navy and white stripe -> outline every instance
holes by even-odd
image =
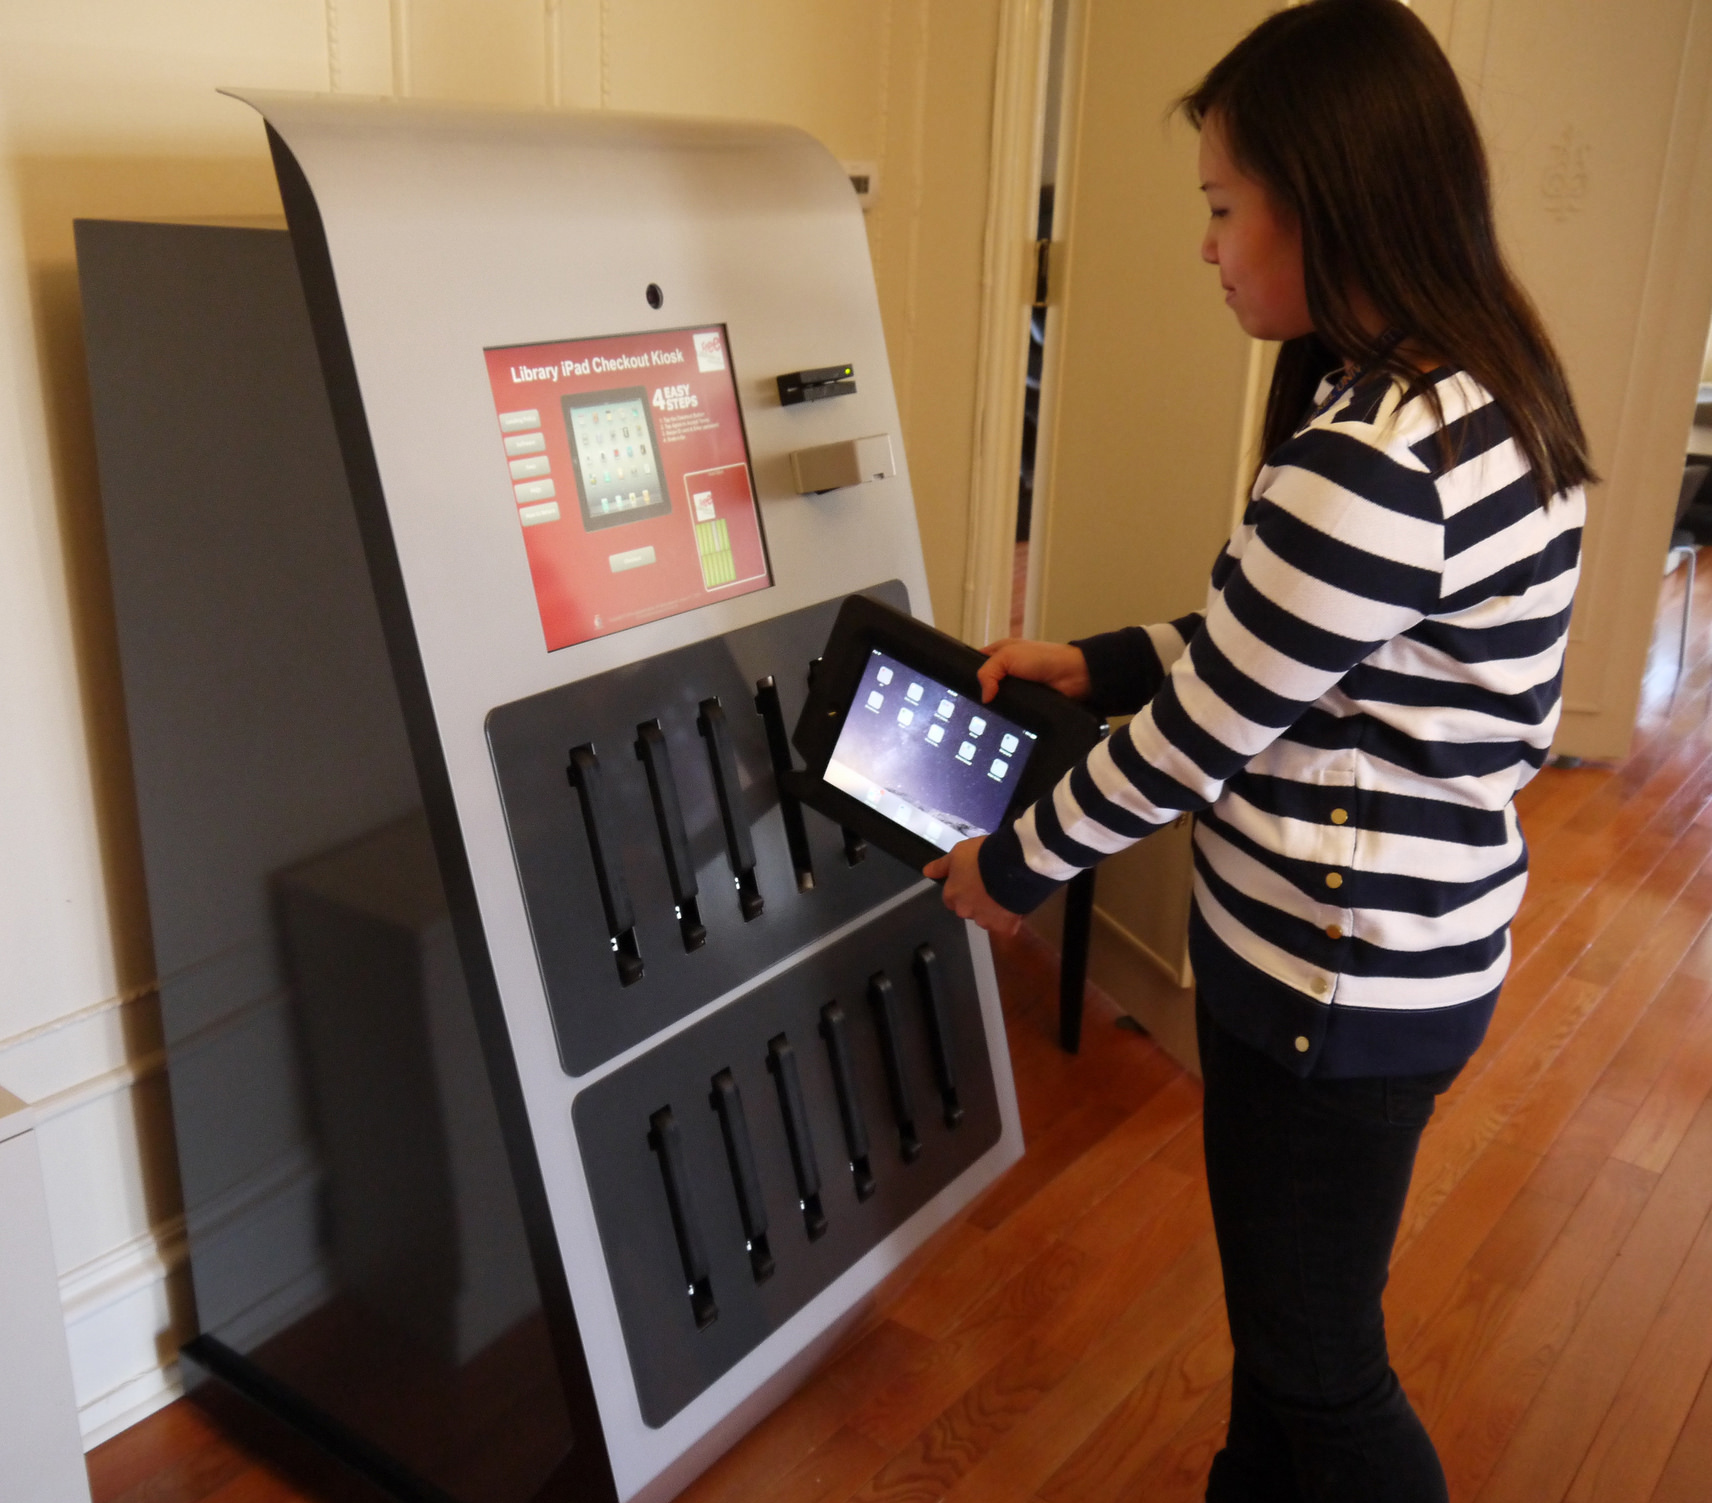
[[[1509,962],[1509,925],[1521,901],[1528,858],[1511,799],[1544,761],[1560,714],[1563,661],[1586,506],[1579,488],[1543,505],[1501,410],[1466,372],[1433,376],[1456,459],[1446,465],[1432,404],[1383,379],[1356,384],[1268,457],[1240,525],[1215,564],[1205,613],[1166,625],[1111,633],[1084,643],[1099,709],[1137,714],[1012,826],[987,840],[980,861],[988,891],[1012,911],[1028,911],[1070,876],[1188,812],[1195,812],[1196,967],[1204,1000],[1228,1027],[1304,1074],[1408,1073],[1458,1065],[1479,1041]]]

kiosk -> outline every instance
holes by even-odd
[[[914,870],[791,798],[791,731],[840,603],[857,591],[926,619],[926,579],[860,209],[838,164],[805,134],[779,127],[254,94],[266,122],[291,232],[85,222],[78,243],[103,498],[197,1309],[187,1359],[296,1423],[401,1496],[478,1503],[670,1497],[801,1379],[900,1260],[1019,1157],[1021,1137],[988,947]]]

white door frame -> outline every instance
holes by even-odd
[[[1002,0],[994,89],[987,212],[985,229],[966,557],[957,631],[964,640],[977,645],[1008,635],[1031,306],[1035,272],[1034,248],[1041,176],[1040,159],[1050,47],[1053,0]]]

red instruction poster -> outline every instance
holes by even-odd
[[[549,651],[771,585],[724,327],[716,326],[491,349],[485,351],[498,429]]]

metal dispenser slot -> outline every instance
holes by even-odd
[[[862,862],[867,855],[867,843],[864,837],[847,826],[841,826],[844,857],[847,865],[854,866]],[[812,687],[823,659],[816,657],[808,665],[808,680]]]
[[[898,1133],[900,1156],[905,1163],[912,1163],[920,1156],[922,1145],[916,1130],[913,1102],[903,1057],[894,986],[884,972],[877,972],[869,978],[868,995],[876,1026],[892,1110]]]
[[[658,719],[638,724],[635,752],[644,765],[684,949],[687,953],[700,948],[706,942],[707,931],[699,912],[697,883],[668,746]]]
[[[727,853],[739,896],[739,908],[746,923],[761,916],[765,906],[755,873],[756,857],[750,830],[741,802],[741,785],[729,727],[719,700],[715,697],[701,701],[697,727],[706,742],[726,844]]]
[[[768,1069],[774,1077],[806,1232],[811,1242],[826,1235],[828,1223],[821,1204],[821,1183],[810,1123],[804,1101],[795,1052],[786,1035],[781,1033],[768,1041]]]
[[[685,1165],[680,1132],[670,1105],[656,1110],[650,1118],[649,1143],[659,1159],[669,1211],[688,1289],[693,1318],[698,1329],[708,1327],[719,1316],[711,1285],[706,1247],[694,1205],[689,1172]]]
[[[940,1096],[946,1126],[953,1129],[961,1122],[964,1114],[958,1098],[955,1068],[948,1035],[949,1024],[937,952],[931,944],[923,943],[916,948],[912,963],[920,994],[937,1088]]]
[[[875,1193],[876,1183],[871,1167],[868,1136],[858,1094],[850,1051],[848,1023],[842,1008],[835,1000],[823,1005],[820,1014],[820,1032],[826,1043],[855,1190],[859,1201],[865,1201]]]
[[[768,1241],[768,1220],[740,1091],[731,1070],[723,1069],[713,1076],[710,1103],[719,1118],[754,1280],[759,1285],[774,1276],[775,1266]]]
[[[571,749],[567,774],[579,796],[597,885],[621,982],[627,987],[641,980],[645,970],[635,930],[635,918],[628,887],[616,857],[620,846],[611,822],[599,759],[592,745],[585,744]]]
[[[765,727],[769,753],[776,780],[794,767],[785,719],[776,682],[771,674],[757,681],[755,703]],[[780,783],[779,806],[798,890],[806,893],[815,887],[813,863],[801,803],[785,791]]]

